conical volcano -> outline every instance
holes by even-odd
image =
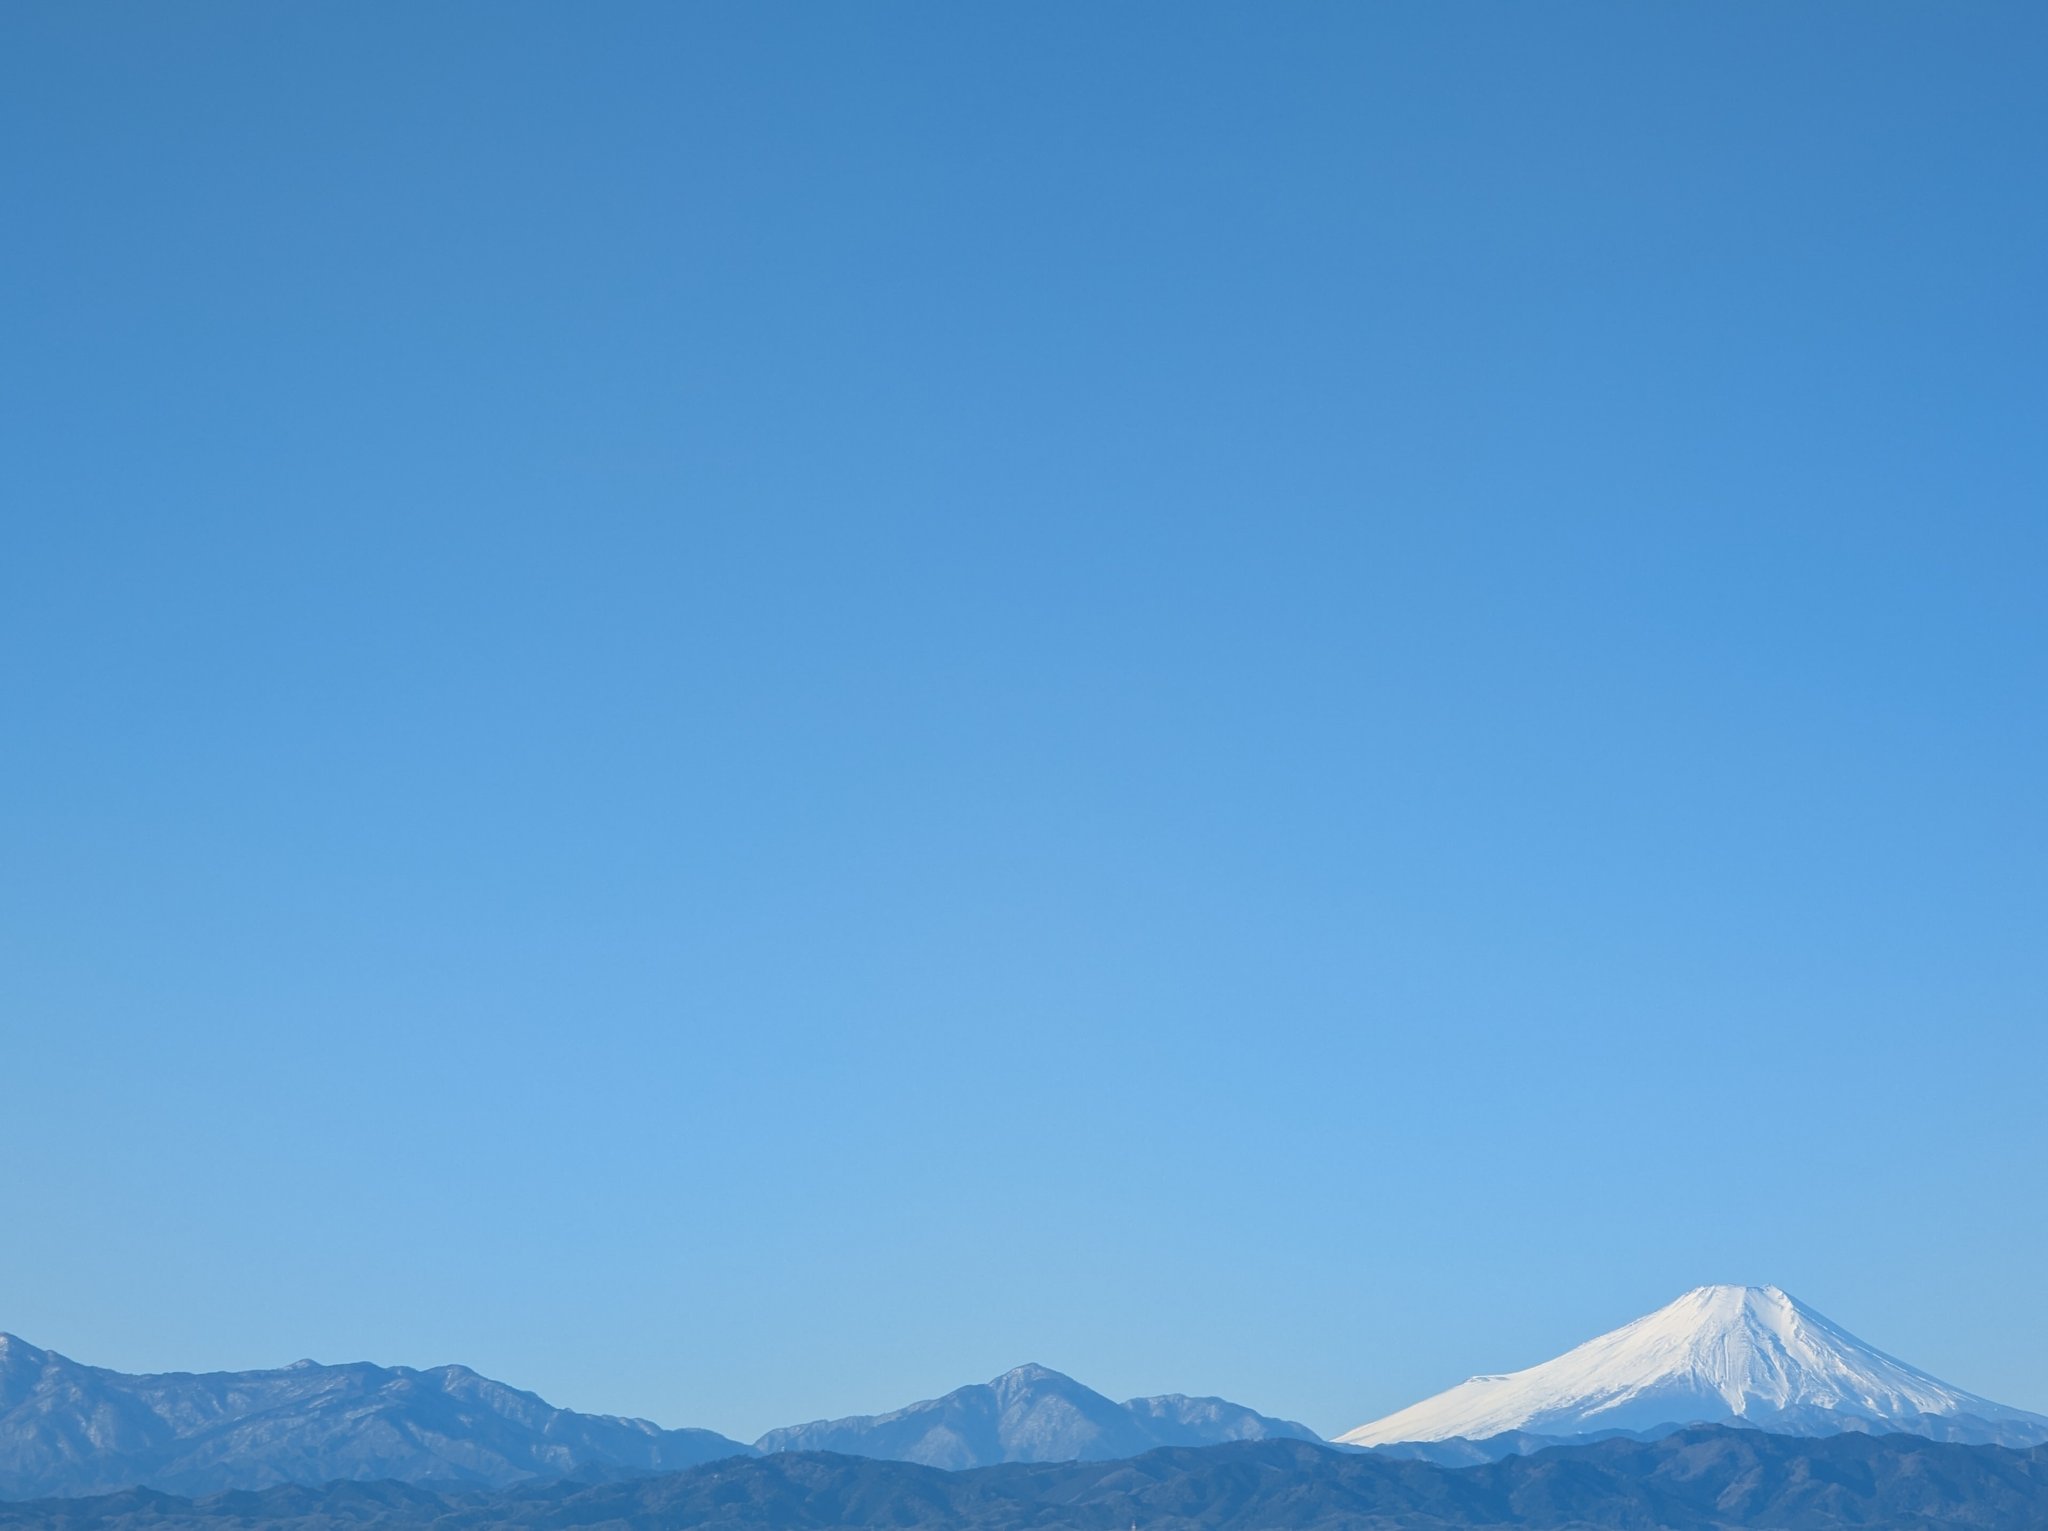
[[[1853,1430],[1903,1431],[1940,1439],[2028,1446],[2048,1441],[2048,1418],[1982,1399],[1878,1351],[1775,1286],[1716,1285],[1696,1288],[1666,1306],[1538,1366],[1507,1375],[1480,1376],[1339,1437],[1354,1446],[1453,1439],[1481,1440],[1513,1431],[1560,1438],[1605,1431],[1645,1432],[1698,1422],[1747,1424],[1781,1433],[1811,1435]]]

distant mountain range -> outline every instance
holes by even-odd
[[[0,1334],[0,1500],[92,1495],[138,1486],[191,1496],[346,1480],[499,1490],[538,1482],[662,1474],[724,1459],[829,1453],[956,1471],[1020,1464],[1125,1460],[1167,1449],[1283,1441],[1321,1444],[1309,1427],[1214,1397],[1170,1395],[1119,1402],[1035,1364],[889,1413],[786,1426],[748,1445],[708,1430],[665,1429],[643,1420],[575,1413],[456,1365],[425,1370],[302,1362],[281,1369],[232,1373],[132,1375],[92,1367]],[[1524,1372],[1477,1378],[1346,1434],[1339,1443],[1390,1461],[1464,1468],[1571,1447],[1644,1445],[1697,1423],[1730,1424],[1786,1436],[1902,1433],[1936,1441],[2026,1448],[2048,1443],[2048,1419],[1967,1393],[1874,1349],[1775,1287],[1702,1286],[1656,1312]]]
[[[456,1365],[424,1370],[302,1362],[280,1369],[229,1373],[129,1375],[87,1365],[0,1334],[0,1499],[92,1494],[138,1484],[189,1494],[345,1479],[389,1479],[503,1486],[531,1478],[559,1478],[601,1468],[661,1473],[752,1449],[707,1430],[666,1430],[644,1421],[573,1413]]]
[[[828,1450],[955,1469],[1001,1463],[1122,1458],[1157,1448],[1273,1438],[1320,1439],[1304,1425],[1265,1416],[1222,1399],[1172,1395],[1117,1403],[1044,1366],[1023,1366],[995,1379],[884,1415],[824,1421],[772,1431],[754,1446],[702,1429],[667,1430],[643,1420],[575,1413],[456,1365],[424,1370],[301,1362],[280,1369],[226,1373],[129,1375],[81,1363],[0,1334],[0,1499],[93,1495],[137,1485],[189,1495],[346,1479],[505,1487],[525,1481],[667,1472],[720,1458],[796,1450]]]
[[[2048,1523],[2048,1451],[1938,1443],[1904,1435],[1801,1438],[1703,1426],[1648,1443],[1620,1438],[1460,1469],[1288,1440],[1158,1450],[1126,1461],[1009,1465],[952,1473],[908,1463],[805,1452],[728,1460],[665,1476],[613,1483],[532,1485],[500,1493],[441,1491],[394,1483],[293,1486],[192,1501],[140,1490],[98,1499],[0,1505],[0,1531],[465,1531],[1002,1531],[1390,1531],[1587,1531],[1834,1531],[2036,1531]]]

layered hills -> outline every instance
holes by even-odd
[[[915,1464],[808,1452],[721,1461],[672,1475],[596,1485],[536,1485],[487,1495],[382,1483],[280,1488],[193,1500],[138,1490],[104,1498],[0,1506],[0,1531],[336,1531],[488,1531],[1052,1531],[1347,1531],[1586,1531],[1825,1531],[1853,1527],[1906,1531],[2034,1531],[2048,1523],[2048,1451],[1936,1443],[1904,1434],[1803,1438],[1704,1426],[1647,1442],[1619,1438],[1460,1469],[1288,1440],[1160,1450],[1115,1462],[1007,1465],[954,1473]]]

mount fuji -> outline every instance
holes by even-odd
[[[1954,1387],[1873,1348],[1775,1286],[1716,1285],[1696,1288],[1665,1307],[1537,1366],[1507,1375],[1481,1376],[1338,1437],[1340,1443],[1363,1447],[1451,1440],[1478,1441],[1513,1434],[1544,1438],[1539,1444],[1596,1434],[1654,1434],[1696,1422],[1746,1425],[1781,1434],[1817,1436],[1846,1432],[1900,1432],[1946,1441],[2023,1447],[2048,1443],[2048,1417],[2001,1405]]]

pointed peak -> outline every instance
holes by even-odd
[[[1025,1363],[993,1379],[987,1386],[1005,1408],[1022,1405],[1035,1407],[1042,1400],[1057,1399],[1086,1408],[1091,1400],[1098,1400],[1106,1407],[1109,1402],[1084,1384],[1069,1376],[1036,1363]]]

